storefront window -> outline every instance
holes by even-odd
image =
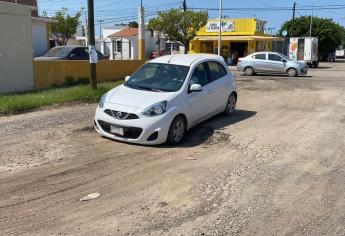
[[[202,52],[207,53],[214,53],[213,42],[202,42],[201,45]]]

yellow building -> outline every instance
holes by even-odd
[[[258,20],[255,18],[239,18],[237,19],[222,19],[222,46],[221,55],[225,58],[231,57],[235,63],[239,57],[242,57],[255,52],[262,51],[268,51],[272,49],[272,42],[276,40],[281,41],[283,40],[280,38],[273,37],[264,33],[266,22]],[[196,37],[190,42],[190,53],[210,53],[217,54],[218,50],[219,18],[213,20],[209,20],[206,25],[199,30]]]

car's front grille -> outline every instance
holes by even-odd
[[[116,136],[126,138],[132,139],[136,139],[141,135],[142,131],[142,129],[141,128],[133,127],[124,127],[117,125],[116,126],[124,129],[124,135],[122,136],[114,134],[111,133],[110,130],[111,128],[109,127],[113,124],[110,124],[101,120],[98,120],[98,123],[105,132]]]
[[[104,112],[110,116],[111,116],[116,119],[122,120],[139,119],[139,117],[135,114],[129,113],[118,111],[108,109],[107,108]]]

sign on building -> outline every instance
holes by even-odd
[[[265,31],[266,21],[264,21],[256,20],[256,32],[260,32],[264,33]]]
[[[233,21],[229,21],[225,20],[221,22],[221,28],[222,32],[234,32],[235,30],[235,25]],[[219,32],[219,21],[208,21],[206,27],[206,32]]]

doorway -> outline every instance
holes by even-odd
[[[233,41],[230,45],[230,55],[232,59],[233,63],[237,64],[239,58],[247,56],[248,50],[248,43],[246,42],[237,42],[233,43]]]

